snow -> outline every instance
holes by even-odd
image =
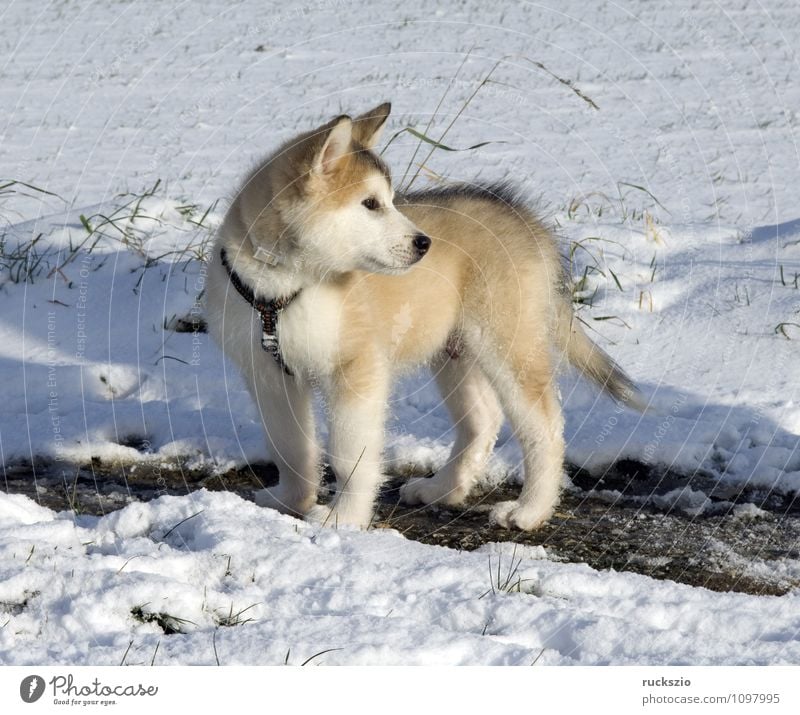
[[[551,664],[790,664],[800,658],[800,612],[796,592],[780,598],[717,593],[626,573],[599,573],[586,566],[551,562],[544,549],[493,543],[470,554],[408,541],[392,530],[368,531],[321,529],[257,506],[233,494],[199,491],[188,497],[165,496],[148,503],[136,503],[101,518],[42,511],[31,521],[37,506],[25,498],[0,494],[3,524],[0,534],[0,603],[6,625],[0,631],[0,663],[9,664],[56,662],[102,665],[149,663],[158,642],[158,664],[268,664],[297,663],[330,648],[316,660],[328,664]],[[165,637],[155,615],[177,632]]]
[[[633,376],[652,406],[644,416],[620,408],[565,369],[561,378],[569,461],[597,475],[616,460],[630,459],[688,474],[700,470],[716,483],[718,496],[754,487],[792,496],[800,490],[800,365],[796,357],[800,328],[800,223],[796,200],[800,92],[794,47],[800,16],[792,0],[722,6],[680,2],[588,6],[577,1],[518,5],[453,2],[433,17],[424,2],[372,3],[368,18],[359,2],[323,0],[276,10],[259,1],[235,6],[209,0],[143,13],[140,3],[46,5],[36,10],[14,1],[2,10],[0,100],[9,110],[0,126],[1,175],[36,185],[56,196],[17,186],[0,197],[0,228],[4,255],[40,236],[30,254],[47,254],[32,282],[12,280],[20,262],[0,268],[1,460],[6,466],[40,460],[177,463],[218,472],[271,457],[244,383],[204,333],[174,332],[177,319],[196,316],[205,270],[196,260],[239,176],[262,154],[293,134],[341,111],[359,111],[388,98],[394,102],[390,133],[408,125],[423,129],[448,85],[450,89],[432,133],[438,135],[500,58],[500,66],[454,125],[446,143],[457,148],[493,140],[477,151],[434,154],[427,167],[453,179],[514,177],[557,228],[588,303],[579,311],[597,341]],[[140,503],[97,520],[53,513],[20,496],[0,494],[0,657],[5,662],[118,663],[132,638],[131,661],[148,661],[160,629],[131,617],[134,606],[175,615],[185,633],[164,638],[158,656],[172,663],[213,662],[211,634],[224,613],[241,611],[247,625],[219,628],[215,644],[226,663],[282,662],[288,649],[299,660],[330,647],[325,663],[505,663],[549,663],[797,663],[797,597],[763,598],[707,591],[550,561],[541,551],[524,555],[525,594],[486,594],[488,552],[465,554],[416,544],[390,532],[322,532],[224,493]],[[444,463],[453,438],[450,422],[427,374],[403,380],[393,398],[386,453],[392,471],[432,470]],[[506,428],[487,472],[487,482],[518,478],[520,453]],[[705,492],[685,488],[650,497],[664,508],[698,515],[711,508]],[[384,153],[399,183],[415,145],[405,133]],[[600,107],[598,112],[532,62],[568,79]],[[760,508],[742,503],[736,515],[757,518]],[[786,560],[785,573],[797,575],[797,561]],[[171,525],[200,512],[165,538]]]

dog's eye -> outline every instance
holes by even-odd
[[[369,210],[372,211],[378,210],[380,207],[378,200],[374,197],[369,197],[363,201],[362,200],[362,205]]]

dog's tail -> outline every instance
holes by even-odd
[[[604,391],[620,402],[643,413],[647,408],[643,397],[630,377],[616,364],[612,358],[586,335],[572,309],[571,303],[567,300],[562,300],[557,312],[556,331],[556,342],[566,355],[571,364],[582,372]]]

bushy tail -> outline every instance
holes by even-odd
[[[574,314],[571,305],[565,301],[559,309],[557,318],[556,333],[557,342],[572,364],[612,397],[628,406],[643,412],[647,409],[644,400],[633,382],[608,354],[588,338]]]

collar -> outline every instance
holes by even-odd
[[[226,251],[224,247],[220,250],[221,261],[227,272],[231,283],[243,299],[250,304],[260,317],[262,328],[261,345],[263,349],[271,354],[278,365],[286,375],[293,376],[293,372],[288,368],[281,355],[277,331],[277,325],[280,314],[299,294],[299,290],[288,296],[267,300],[256,295],[251,287],[245,283],[232,267],[228,260]]]

